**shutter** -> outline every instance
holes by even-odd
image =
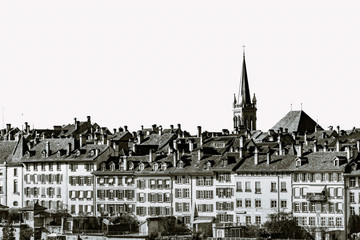
[[[100,194],[100,190],[97,190],[97,196],[99,199],[101,195]]]
[[[214,210],[213,208],[214,208],[213,204],[209,205],[211,206],[211,212],[215,211]]]
[[[235,189],[231,188],[231,196],[234,196],[234,190]]]
[[[231,202],[231,209],[229,210],[233,211],[234,209],[234,204],[235,203]]]

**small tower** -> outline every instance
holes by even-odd
[[[233,112],[233,121],[234,129],[243,130],[256,130],[256,119],[257,121],[256,114],[257,109],[256,106],[257,101],[254,93],[252,101],[251,100],[248,79],[245,58],[245,50],[243,53],[243,57],[242,74],[241,81],[239,89],[238,102],[234,95]]]

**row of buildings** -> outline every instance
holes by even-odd
[[[52,211],[66,211],[74,217],[102,218],[127,213],[135,215],[140,223],[146,223],[147,219],[162,216],[173,216],[196,231],[202,231],[214,237],[241,236],[244,226],[256,224],[261,225],[268,220],[269,214],[281,212],[292,213],[298,224],[309,230],[318,240],[334,231],[347,232],[347,225],[350,215],[360,215],[360,174],[358,156],[360,149],[360,129],[355,128],[348,131],[330,128],[325,130],[303,111],[291,111],[268,131],[264,132],[256,129],[256,101],[255,94],[251,101],[244,57],[241,91],[233,102],[234,128],[230,131],[206,132],[199,125],[197,133],[193,135],[182,129],[180,124],[166,128],[155,125],[131,133],[126,126],[111,130],[92,122],[89,116],[85,122],[74,119],[74,123],[47,129],[31,129],[26,122],[23,131],[8,124],[0,133],[0,200],[2,205],[22,209],[31,208],[36,203]],[[70,232],[73,228],[73,221],[69,220],[62,225]]]

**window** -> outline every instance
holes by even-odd
[[[246,199],[245,202],[245,207],[247,208],[251,208],[251,200],[250,199]]]
[[[13,184],[14,182],[13,189],[13,193],[16,194],[18,193],[18,180],[14,180]]]
[[[53,163],[50,162],[49,165],[49,171],[53,171]]]
[[[41,163],[41,169],[42,171],[46,171],[45,164],[46,163]]]
[[[14,168],[14,175],[16,178],[17,174],[17,168]]]
[[[255,219],[255,223],[258,225],[262,224],[261,223],[261,216],[256,216]]]
[[[75,214],[75,205],[71,205],[71,214]]]
[[[310,208],[311,212],[315,212],[316,210],[316,206],[315,202],[311,202],[311,210]]]
[[[189,198],[190,196],[190,194],[189,189],[184,189],[184,198]]]
[[[281,192],[287,192],[286,186],[286,182],[281,182]]]
[[[320,220],[320,225],[322,226],[326,226],[326,218],[325,217],[321,217]]]
[[[236,207],[238,208],[242,208],[242,199],[237,199],[236,202]]]
[[[350,201],[351,203],[355,203],[355,193],[351,192],[350,193]]]
[[[271,202],[271,208],[276,208],[277,206],[277,200],[271,200],[270,204]]]
[[[329,217],[328,220],[328,224],[330,227],[334,227],[334,218],[333,217]]]
[[[356,183],[355,179],[356,181],[355,177],[350,177],[350,185],[349,183],[350,187],[355,187]]]
[[[260,182],[255,182],[255,193],[261,193],[261,189]]]
[[[250,182],[245,182],[245,191],[247,192],[251,192],[251,189]]]
[[[36,163],[34,163],[34,171],[38,171],[38,164]]]
[[[354,207],[350,207],[350,215],[355,215],[355,208]]]
[[[205,186],[212,186],[212,177],[206,177],[205,180]]]
[[[255,199],[255,207],[257,208],[261,208],[261,200],[259,199]]]
[[[57,163],[57,171],[61,171],[61,163]]]
[[[281,208],[287,208],[287,201],[285,200],[281,200]]]
[[[334,207],[334,203],[329,203],[329,212],[334,213],[335,211]]]
[[[342,218],[341,217],[337,217],[336,220],[336,226],[338,227],[342,227]]]
[[[236,191],[238,192],[242,192],[242,182],[236,182]]]
[[[246,216],[246,223],[247,225],[251,225],[252,224],[251,221],[251,216]]]
[[[309,225],[314,226],[315,226],[315,217],[309,217]]]
[[[302,212],[308,212],[308,203],[307,202],[303,202],[302,205]]]
[[[276,183],[277,182],[271,182],[271,192],[277,192]]]

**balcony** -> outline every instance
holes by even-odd
[[[327,200],[327,196],[323,194],[319,193],[309,193],[306,195],[306,199],[311,202],[320,202],[325,201]]]

